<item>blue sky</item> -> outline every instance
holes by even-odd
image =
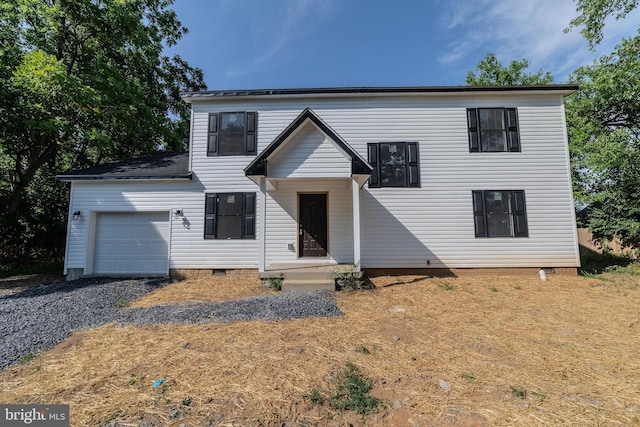
[[[552,72],[557,82],[565,82],[572,70],[610,52],[622,37],[631,37],[637,32],[640,10],[636,10],[624,20],[610,21],[606,28],[604,41],[593,53],[576,29],[566,35],[563,30],[577,14],[573,0],[447,0],[443,1],[411,0],[176,0],[173,8],[190,32],[168,53],[178,53],[192,65],[203,69],[206,82],[210,90],[229,89],[359,86],[430,86],[463,84],[467,73],[489,52],[495,53],[504,65],[512,59],[528,58],[532,72],[541,69]]]

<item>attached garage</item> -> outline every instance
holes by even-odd
[[[169,212],[96,212],[93,265],[93,274],[145,274],[160,274],[164,275],[168,273],[169,243],[170,230]]]

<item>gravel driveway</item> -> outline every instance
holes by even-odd
[[[334,317],[343,315],[336,304],[334,293],[329,291],[298,292],[291,291],[215,303],[195,303],[173,304],[144,308],[125,308],[123,303],[134,300],[169,283],[168,279],[127,279],[90,278],[44,285],[0,298],[0,371],[25,355],[38,353],[54,346],[68,337],[72,331],[93,328],[112,322],[122,325],[129,324],[145,325],[169,323],[204,323],[212,321],[221,322],[259,320],[278,320],[309,317]]]

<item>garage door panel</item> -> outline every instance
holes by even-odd
[[[169,212],[146,212],[142,213],[97,213],[95,246],[94,247],[94,273],[99,274],[166,274],[168,266],[169,230]]]

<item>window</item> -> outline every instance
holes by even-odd
[[[523,190],[484,190],[482,191],[472,191],[475,231],[475,237],[528,237],[527,220],[525,201],[525,194]]]
[[[208,137],[207,156],[255,155],[257,150],[256,137],[257,112],[222,112],[220,113],[210,113],[208,124]]]
[[[207,193],[205,200],[205,224],[204,239],[255,239],[255,211],[256,197],[255,193]]]
[[[373,168],[369,181],[369,188],[390,187],[420,187],[419,167],[418,142],[390,142],[388,143],[372,143],[368,144],[368,162]]]
[[[517,110],[514,108],[471,108],[467,110],[469,142],[469,152],[521,152],[520,145],[518,127]]]

